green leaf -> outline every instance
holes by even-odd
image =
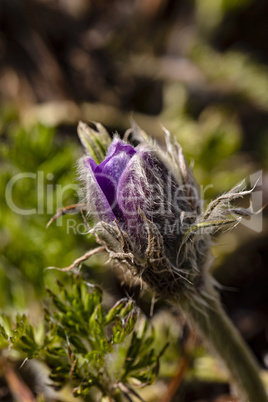
[[[109,146],[111,142],[111,138],[105,128],[101,124],[97,123],[92,123],[96,126],[93,128],[83,122],[79,122],[78,129],[78,135],[86,153],[92,158],[99,164],[104,160]]]
[[[106,315],[104,319],[104,324],[106,325],[112,322],[116,317],[118,315],[122,316],[123,314],[121,313],[124,308],[128,302],[128,301],[127,297],[116,302],[115,304],[109,311]]]

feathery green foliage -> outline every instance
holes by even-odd
[[[40,322],[39,326],[32,326],[25,315],[17,315],[15,325],[8,316],[0,316],[0,349],[11,348],[19,353],[20,358],[27,359],[37,358],[46,363],[50,370],[50,379],[58,389],[68,383],[74,396],[84,395],[87,400],[93,400],[97,393],[103,396],[109,396],[116,400],[123,394],[127,394],[129,400],[131,394],[136,395],[132,383],[142,386],[154,383],[159,367],[159,359],[167,345],[159,353],[154,350],[155,333],[149,329],[146,319],[139,318],[139,312],[133,300],[126,298],[119,300],[110,310],[106,311],[102,303],[102,290],[99,286],[93,285],[70,275],[68,287],[58,282],[58,289],[57,293],[47,290],[51,301],[45,309],[45,322]],[[135,327],[138,319],[140,325],[140,331]]]

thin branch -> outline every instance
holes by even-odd
[[[94,255],[102,252],[106,250],[104,246],[101,246],[89,251],[82,256],[77,259],[69,266],[64,268],[53,267],[49,267],[46,269],[54,269],[59,270],[63,272],[66,272],[71,270],[75,268],[81,264],[83,262],[87,260]]]
[[[62,208],[58,209],[56,213],[49,221],[46,226],[47,229],[56,219],[66,214],[74,214],[80,212],[87,211],[87,204],[85,203],[81,203],[83,204],[75,204]]]

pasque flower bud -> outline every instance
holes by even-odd
[[[228,207],[229,201],[243,194],[237,188],[219,198],[211,204],[206,212],[202,213],[202,206],[198,187],[184,157],[181,147],[170,139],[170,135],[166,131],[166,153],[156,143],[143,137],[139,127],[135,126],[126,133],[125,140],[134,137],[135,146],[115,136],[103,161],[98,164],[88,155],[81,160],[81,172],[84,183],[86,203],[89,213],[95,217],[96,225],[94,231],[98,238],[110,253],[110,257],[127,266],[134,276],[138,277],[160,296],[176,294],[176,297],[181,294],[187,295],[193,299],[208,278],[206,274],[209,263],[210,234],[223,225],[237,223],[237,217],[229,217],[232,211]]]

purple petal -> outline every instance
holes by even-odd
[[[89,205],[89,209],[92,213],[95,211],[97,215],[98,220],[102,220],[108,223],[113,222],[116,218],[107,199],[100,186],[95,176],[94,170],[96,169],[97,165],[94,160],[89,158],[84,159],[84,164],[86,168],[86,186],[87,202]]]
[[[86,167],[91,168],[94,173],[97,166],[98,166],[96,162],[92,159],[91,158],[87,158],[85,161],[85,163]]]
[[[131,146],[122,142],[122,141],[116,139],[111,145],[108,152],[106,159],[100,164],[96,168],[95,173],[101,173],[113,178],[113,180],[117,183],[128,162],[131,158],[136,152],[134,148]]]
[[[106,158],[106,159],[112,155],[119,152],[123,152],[131,156],[133,156],[136,152],[136,150],[129,144],[127,144],[121,140],[117,138],[115,138],[111,144],[108,151]]]
[[[122,215],[117,203],[116,195],[118,182],[121,176],[129,161],[136,152],[134,148],[120,140],[116,139],[112,142],[110,147],[106,158],[101,164],[97,165],[94,160],[88,158],[86,164],[88,166],[91,168],[97,182],[104,195],[105,195],[110,206],[113,211],[114,215],[120,220]]]

